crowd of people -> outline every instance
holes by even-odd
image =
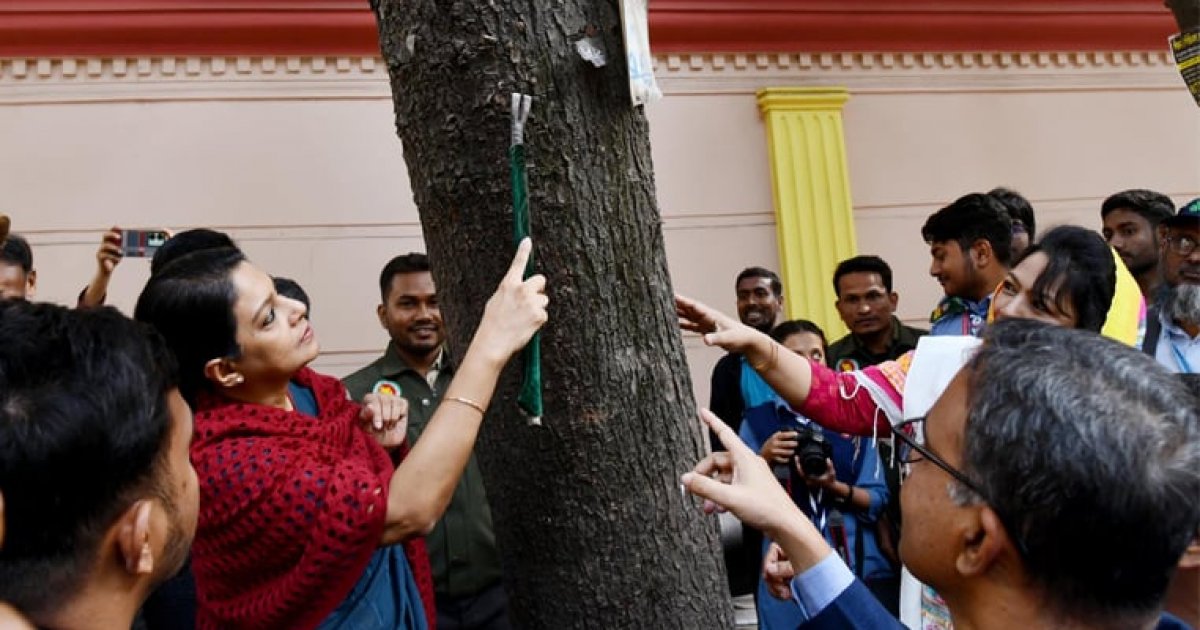
[[[508,621],[487,507],[471,452],[501,369],[547,319],[544,277],[521,278],[533,244],[524,240],[463,355],[452,362],[443,348],[444,334],[426,257],[412,254],[384,269],[380,321],[394,338],[387,354],[404,367],[360,388],[308,369],[319,348],[308,315],[307,296],[293,280],[273,278],[254,266],[226,234],[200,228],[175,235],[153,254],[150,279],[137,300],[133,321],[102,305],[112,272],[121,259],[118,229],[107,233],[97,254],[98,273],[80,295],[77,310],[30,302],[37,284],[29,244],[17,234],[6,234],[0,260],[6,300],[0,301],[0,329],[10,343],[0,345],[0,494],[6,502],[0,561],[0,599],[37,627],[266,628],[508,628]],[[476,523],[447,522],[448,509],[482,514]],[[426,386],[423,392],[403,373],[408,369]]]
[[[1177,209],[1169,197],[1146,189],[1116,192],[1100,205],[1103,234],[1078,226],[1058,226],[1037,237],[1032,206],[1016,192],[1002,188],[964,196],[929,217],[921,231],[930,248],[930,272],[946,293],[930,317],[930,331],[907,326],[894,315],[898,301],[889,264],[874,255],[841,261],[833,276],[839,314],[850,332],[830,346],[812,321],[781,321],[784,289],[778,275],[761,267],[746,268],[736,277],[737,320],[682,296],[676,302],[683,326],[730,352],[713,369],[709,423],[716,443],[730,448],[709,458],[684,480],[693,491],[742,517],[749,542],[728,555],[732,589],[746,590],[746,567],[760,579],[756,592],[759,628],[948,627],[1186,627],[1174,616],[1157,617],[1162,604],[1194,625],[1200,620],[1200,549],[1194,545],[1200,513],[1200,453],[1193,363],[1200,360],[1200,198]],[[949,511],[931,507],[945,499],[958,506],[987,506],[994,532],[976,522],[963,536],[993,535],[1009,546],[981,563],[975,538],[953,539]],[[945,492],[934,501],[900,477],[930,478],[922,460],[945,470]],[[972,602],[971,578],[989,587],[1024,588],[1024,600]],[[953,425],[949,443],[929,447],[934,419]],[[1022,617],[997,616],[1001,605],[1021,605]],[[936,565],[930,557],[954,552],[960,563]],[[1037,597],[1052,602],[1039,611]]]
[[[1192,365],[1200,365],[1200,198],[1176,208],[1170,197],[1142,189],[1114,193],[1099,208],[1104,232],[1061,225],[1038,234],[1031,204],[1010,189],[965,195],[929,216],[920,233],[930,249],[930,274],[945,290],[925,330],[900,321],[892,268],[876,255],[842,260],[831,279],[847,335],[830,343],[821,327],[807,320],[783,320],[784,286],[770,269],[750,266],[735,277],[736,319],[684,296],[675,301],[682,327],[729,352],[713,369],[710,410],[700,412],[715,447],[682,481],[710,510],[728,509],[747,526],[742,547],[727,554],[731,589],[756,594],[759,628],[1183,628],[1200,618],[1200,407]],[[450,354],[428,257],[417,252],[396,256],[380,271],[378,319],[390,340],[380,358],[340,381],[309,369],[319,350],[304,288],[255,266],[227,234],[201,228],[175,234],[156,251],[131,319],[103,304],[123,251],[118,227],[102,235],[94,274],[72,309],[33,301],[38,283],[30,246],[0,224],[0,532],[0,628],[511,628],[491,516],[473,447],[502,367],[548,319],[544,277],[521,278],[533,244],[523,241],[461,357]]]

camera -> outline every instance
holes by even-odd
[[[806,477],[819,477],[825,474],[827,470],[827,459],[832,457],[833,447],[821,428],[811,424],[805,424],[795,428],[797,435],[797,446],[794,452],[794,458]]]

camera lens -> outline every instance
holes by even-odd
[[[813,477],[818,477],[824,475],[827,470],[827,466],[825,454],[820,447],[814,444],[812,448],[807,448],[804,453],[798,453],[797,457],[800,461],[800,465],[806,476]]]

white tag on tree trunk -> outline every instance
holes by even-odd
[[[621,0],[621,15],[632,105],[636,106],[656,101],[663,96],[657,84],[653,72],[653,58],[650,50],[647,0]]]

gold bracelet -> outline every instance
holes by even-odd
[[[478,411],[482,415],[486,415],[486,410],[480,403],[466,398],[455,396],[448,396],[444,400],[460,403],[470,407]]]
[[[778,357],[778,344],[772,340],[771,345],[771,349],[768,358],[759,364],[751,364],[751,367],[756,371],[761,372],[765,370],[770,370],[776,362]]]

